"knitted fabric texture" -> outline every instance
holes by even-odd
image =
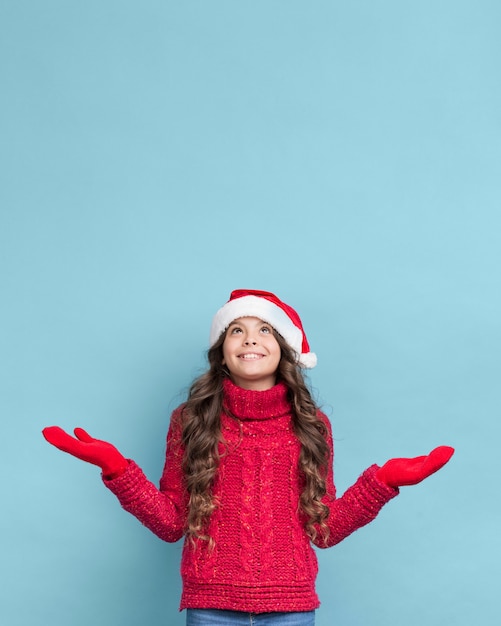
[[[214,540],[213,549],[204,541],[185,541],[181,565],[183,588],[180,608],[215,608],[259,613],[278,611],[310,611],[320,606],[315,587],[317,559],[304,527],[304,516],[297,511],[303,482],[298,467],[300,444],[294,433],[286,387],[281,383],[266,391],[243,390],[226,379],[224,390],[224,404],[227,410],[221,416],[223,441],[220,445],[220,464],[212,491],[219,505],[210,519],[208,531]],[[149,482],[139,467],[131,460],[125,473],[116,479],[103,481],[125,508],[160,538],[171,543],[183,537],[186,524],[188,497],[183,481],[181,431],[182,406],[173,413],[167,439],[166,461],[159,489]],[[386,486],[374,477],[378,466],[368,468],[341,498],[336,498],[332,470],[328,473],[326,503],[330,510],[328,524],[330,533],[327,544],[319,537],[316,544],[321,548],[335,545],[356,530],[374,519],[384,504],[397,494],[398,490]],[[328,418],[321,414],[327,425],[332,456],[332,440]]]

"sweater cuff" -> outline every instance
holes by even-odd
[[[400,492],[398,487],[393,487],[389,486],[385,483],[377,478],[377,471],[381,468],[376,464],[374,464],[364,471],[362,475],[366,482],[367,487],[371,490],[378,499],[380,498],[388,501],[398,495]]]
[[[128,464],[126,470],[121,474],[114,478],[108,478],[102,475],[101,475],[104,485],[122,501],[133,499],[141,484],[143,479],[146,478],[140,467],[131,459],[127,459]]]

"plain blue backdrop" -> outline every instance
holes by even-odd
[[[501,8],[494,0],[299,2],[77,0],[0,1],[0,298],[0,396],[2,480],[0,622],[8,626],[92,626],[182,625],[185,616],[178,613],[180,544],[165,545],[124,512],[100,482],[98,470],[47,446],[40,433],[44,425],[82,426],[136,460],[155,482],[160,475],[170,411],[181,401],[191,380],[203,370],[211,317],[235,287],[272,290],[299,310],[319,363],[310,378],[316,397],[332,419],[336,441],[336,482],[342,493],[368,465],[395,456],[424,454],[439,443],[457,447],[451,464],[421,485],[403,490],[373,524],[320,555],[318,626],[456,625],[499,624],[500,534],[499,464],[500,410]]]

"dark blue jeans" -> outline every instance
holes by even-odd
[[[260,614],[235,611],[208,609],[187,609],[187,615],[186,626],[314,626],[315,622],[315,611],[301,612],[282,612],[260,613]]]

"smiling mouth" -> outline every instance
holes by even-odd
[[[256,353],[244,353],[246,354],[242,354],[237,357],[243,360],[256,360],[260,359],[264,357],[264,355]]]

